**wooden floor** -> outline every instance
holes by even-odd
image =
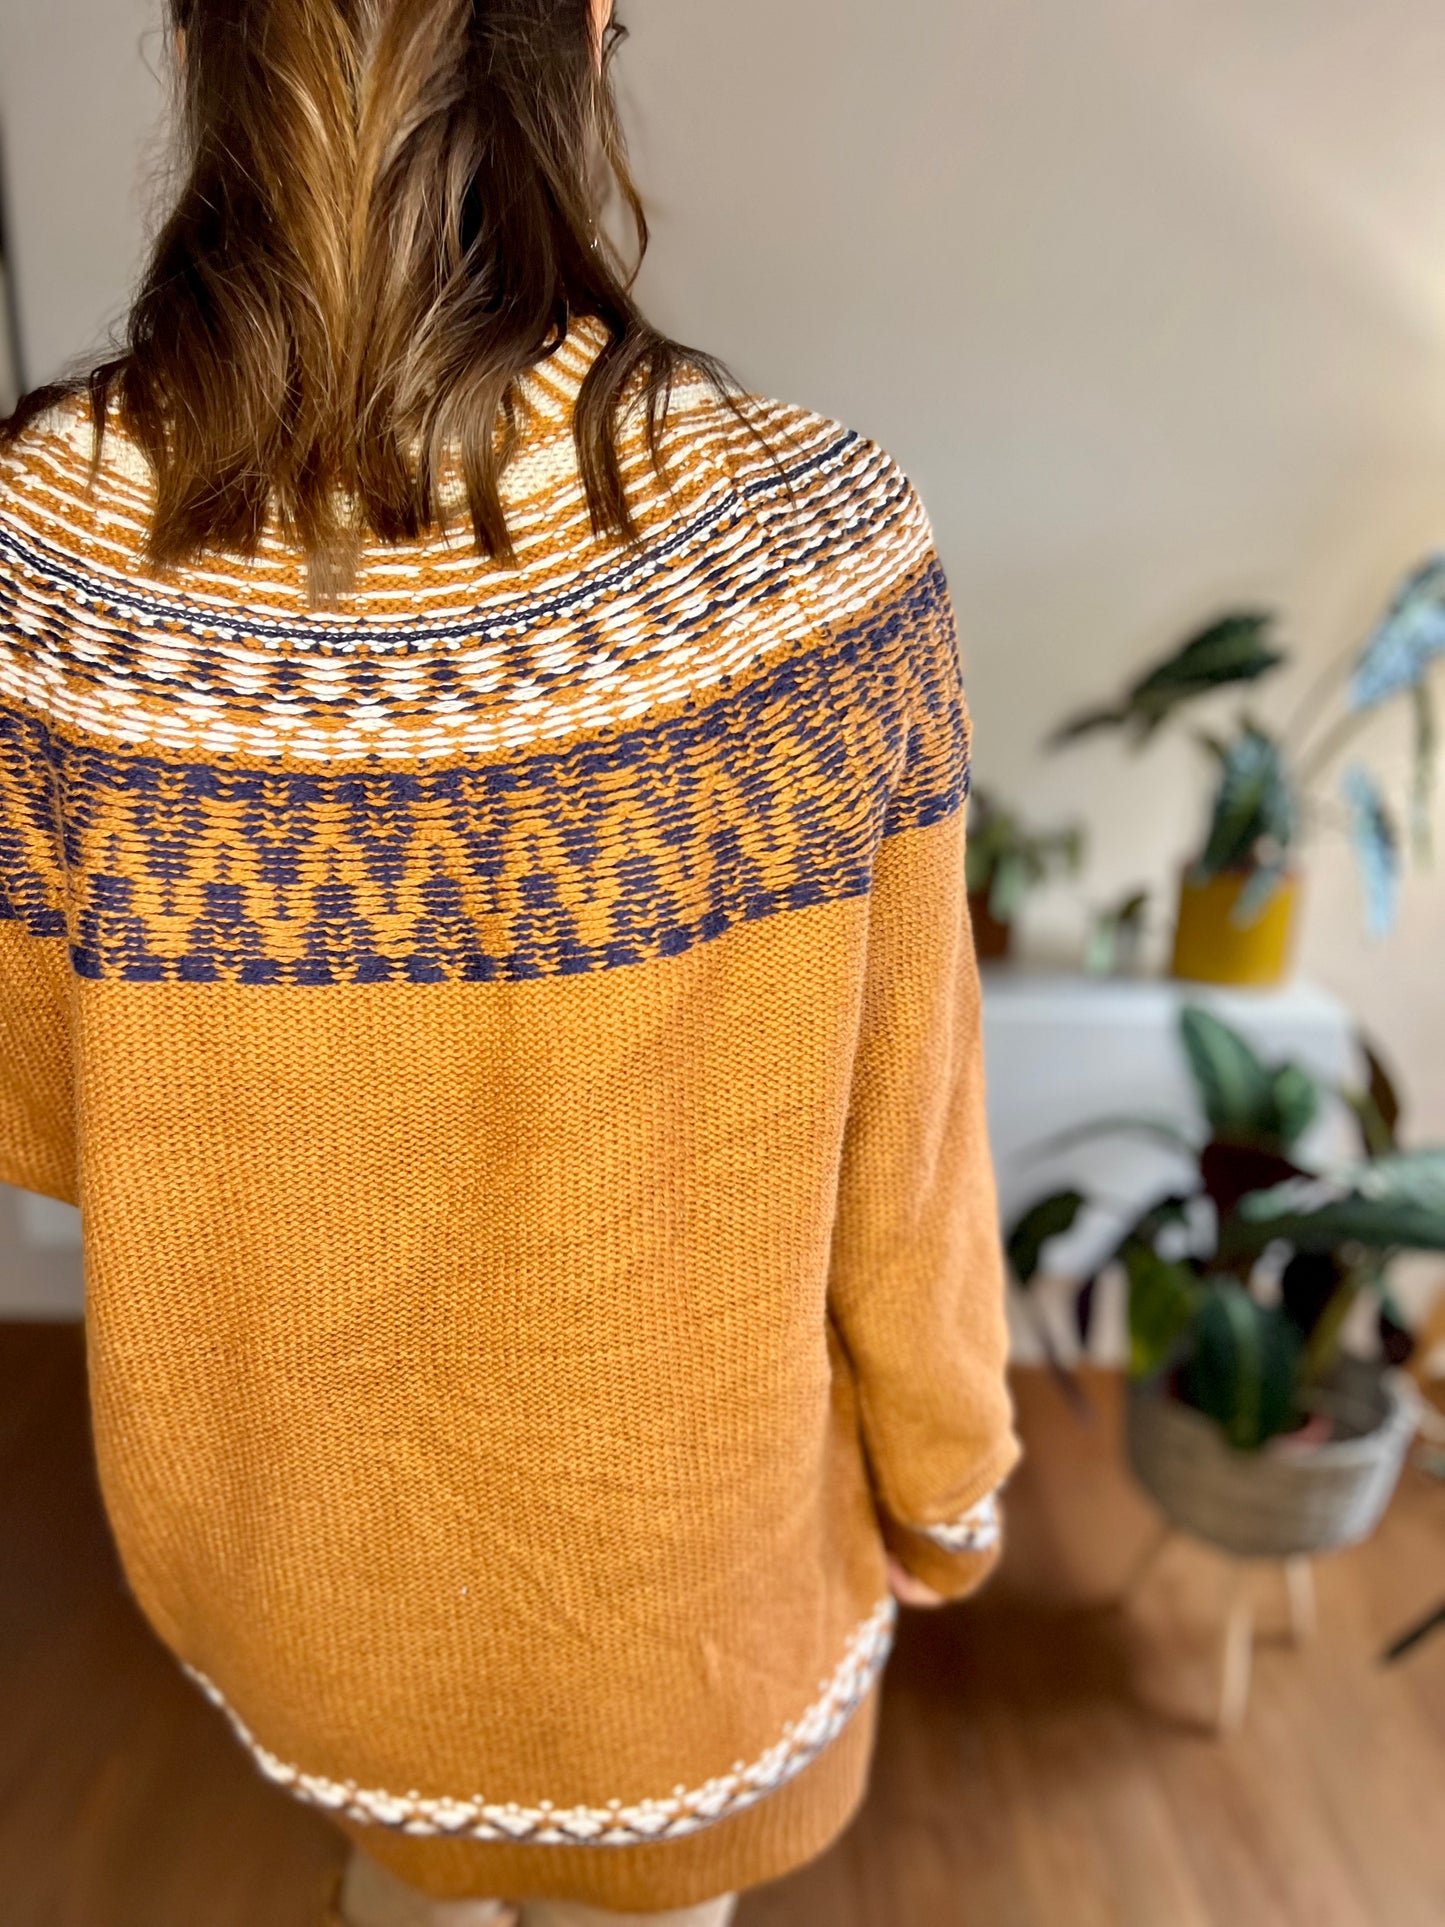
[[[1320,1567],[1320,1633],[1302,1653],[1283,1642],[1284,1601],[1260,1572],[1262,1636],[1247,1727],[1227,1743],[1208,1735],[1221,1567],[1203,1550],[1177,1545],[1126,1613],[1109,1601],[1152,1522],[1118,1465],[1116,1386],[1097,1380],[1100,1421],[1083,1430],[1046,1379],[1029,1373],[1018,1384],[1029,1456],[1011,1488],[1009,1559],[980,1601],[939,1615],[907,1615],[888,1677],[872,1797],[856,1826],[826,1859],[744,1902],[739,1927],[1438,1927],[1445,1921],[1445,1634],[1390,1670],[1375,1663],[1383,1642],[1445,1592],[1445,1489],[1412,1472],[1377,1540]],[[5,1927],[316,1927],[340,1850],[327,1825],[264,1783],[137,1618],[117,1580],[90,1473],[80,1340],[70,1328],[0,1327],[0,1922]]]

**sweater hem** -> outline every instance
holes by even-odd
[[[851,1823],[865,1795],[877,1724],[880,1682],[876,1677],[838,1736],[799,1773],[751,1807],[692,1834],[598,1853],[580,1853],[566,1846],[416,1838],[399,1831],[362,1825],[335,1815],[339,1830],[380,1864],[433,1899],[503,1898],[516,1902],[549,1899],[627,1913],[686,1908],[784,1877],[826,1852]]]
[[[371,1828],[397,1830],[414,1837],[442,1837],[486,1843],[527,1842],[566,1849],[624,1847],[687,1836],[746,1810],[803,1771],[837,1738],[878,1678],[891,1646],[897,1606],[889,1596],[854,1630],[832,1675],[820,1681],[818,1696],[798,1719],[784,1725],[780,1738],[751,1762],[735,1761],[730,1770],[692,1788],[678,1786],[667,1796],[625,1801],[617,1797],[600,1806],[561,1806],[543,1798],[528,1806],[471,1795],[425,1796],[414,1790],[401,1794],[309,1772],[278,1757],[256,1738],[217,1686],[195,1667],[185,1665],[188,1675],[223,1713],[265,1777],[335,1818]]]

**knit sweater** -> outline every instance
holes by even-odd
[[[746,428],[701,380],[676,390],[656,475],[636,413],[624,424],[623,465],[641,544],[595,539],[572,447],[573,404],[603,334],[586,322],[519,384],[524,434],[504,482],[518,565],[481,560],[465,528],[362,550],[354,589],[332,609],[311,606],[302,561],[272,532],[254,559],[216,555],[160,578],[143,561],[150,472],[114,426],[96,473],[85,407],[68,403],[25,431],[0,471],[0,1179],[81,1205],[92,1399],[100,1481],[126,1576],[145,1615],[269,1774],[432,1894],[555,1895],[628,1910],[673,1907],[781,1874],[827,1846],[861,1798],[893,1614],[884,1551],[950,1596],[974,1588],[998,1554],[993,1494],[1016,1461],[963,854],[969,737],[950,602],[923,509],[898,468],[872,443],[802,409],[752,399]]]

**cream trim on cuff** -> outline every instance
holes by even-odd
[[[998,1545],[1001,1535],[1001,1522],[997,1490],[985,1496],[956,1520],[912,1528],[945,1551],[953,1554],[990,1552]]]

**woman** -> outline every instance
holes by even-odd
[[[173,0],[190,172],[135,304],[124,353],[74,390],[35,396],[10,423],[0,485],[1,1178],[83,1206],[93,1407],[102,1486],[129,1582],[148,1618],[271,1778],[331,1816],[357,1847],[339,1905],[352,1922],[491,1920],[507,1897],[540,1924],[626,1911],[721,1923],[735,1893],[821,1852],[860,1800],[896,1596],[925,1603],[971,1591],[998,1553],[993,1495],[1015,1462],[962,851],[968,732],[947,594],[922,507],[885,454],[825,419],[735,393],[716,366],[649,328],[596,221],[609,174],[644,232],[606,81],[607,22],[588,0]]]

